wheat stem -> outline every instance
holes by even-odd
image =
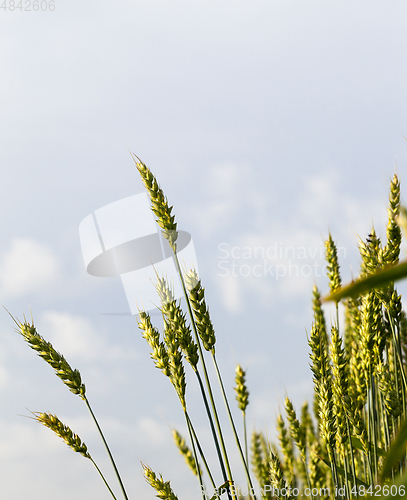
[[[236,384],[235,388],[236,394],[236,401],[237,399],[239,409],[242,411],[243,419],[244,438],[245,456],[246,464],[249,464],[248,457],[247,429],[246,426],[246,409],[248,405],[249,401],[249,392],[247,388],[246,381],[246,372],[242,369],[240,365],[237,365],[236,370],[235,382]]]
[[[204,374],[206,384],[210,400],[220,443],[228,477],[224,477],[225,482],[227,478],[232,486],[234,483],[230,467],[228,456],[226,449],[215,403],[207,369],[203,354],[203,353],[194,317],[182,272],[180,266],[177,254],[174,250],[173,254],[178,274],[180,278],[190,318],[191,323],[193,330],[196,344],[197,344]],[[231,493],[232,498],[236,500],[236,496],[233,487],[232,490],[228,489],[228,497]],[[215,433],[214,435],[214,439],[216,443]]]
[[[224,386],[218,365],[216,359],[215,353],[212,351],[212,357],[219,382],[230,422],[235,438],[239,453],[243,463],[246,476],[246,478],[250,486],[250,496],[256,500],[256,495],[254,494],[254,490],[247,463],[244,456],[243,452],[237,432],[232,415],[226,394]]]
[[[244,437],[245,455],[246,464],[249,464],[248,453],[248,448],[247,431],[246,412],[243,412],[243,421]]]
[[[210,479],[212,485],[215,490],[216,490],[216,484],[211,473],[210,469],[202,449],[201,447],[197,436],[191,420],[190,419],[188,414],[188,417],[190,425],[191,430],[197,446],[200,455],[204,464],[206,470]]]
[[[202,354],[202,350],[198,336],[194,319],[185,284],[178,260],[176,243],[178,234],[174,216],[172,214],[172,207],[169,206],[168,201],[154,176],[148,168],[134,153],[132,156],[135,162],[144,184],[148,192],[152,205],[152,209],[157,217],[157,222],[163,230],[163,235],[168,241],[173,252],[173,256],[182,286],[193,328],[196,342],[201,359],[206,383],[218,432],[220,442],[230,484],[233,484],[232,476],[218,416],[204,359]],[[232,496],[235,500],[235,495],[232,489]],[[229,488],[228,490],[228,496],[230,496]]]
[[[115,462],[109,447],[100,426],[86,396],[85,395],[84,400],[92,417],[100,435],[105,447],[109,457],[114,470],[125,500],[129,500],[127,495],[121,478]]]
[[[214,425],[213,419],[211,414],[207,397],[205,391],[201,376],[197,370],[196,373],[197,378],[200,388],[204,403],[206,411],[210,425],[212,434],[214,441],[221,470],[224,481],[226,482],[227,474],[222,456],[222,454]]]
[[[90,458],[91,461],[97,470],[106,486],[111,494],[114,500],[117,500],[113,492],[107,482],[104,476],[99,468],[92,458]]]
[[[188,429],[192,446],[193,453],[196,465],[197,473],[201,489],[203,500],[206,500],[206,495],[205,490],[206,492],[203,482],[201,472],[198,461],[196,452],[195,443],[191,427],[191,422],[188,414],[185,408],[184,412]]]

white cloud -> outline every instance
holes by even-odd
[[[344,212],[346,215],[348,233],[353,233],[355,244],[359,235],[362,239],[366,238],[372,226],[374,226],[378,235],[383,238],[385,235],[385,229],[387,222],[387,217],[386,206],[379,200],[369,200],[369,204],[367,205],[366,200],[354,200],[349,197],[344,200],[343,207]]]
[[[265,233],[251,233],[243,234],[236,242],[229,244],[223,244],[220,249],[218,265],[219,269],[217,282],[226,307],[232,312],[238,311],[245,302],[249,303],[252,297],[267,309],[273,300],[279,297],[296,297],[310,294],[313,282],[323,276],[325,268],[324,256],[325,252],[323,242],[319,235],[311,232],[305,232],[300,228],[290,232],[287,227],[282,227],[272,235]]]
[[[204,231],[205,235],[211,236],[214,232],[225,229],[232,222],[240,219],[240,217],[253,208],[257,211],[263,210],[264,206],[264,202],[259,191],[256,187],[253,180],[248,166],[229,163],[218,163],[209,168],[201,189],[205,196],[199,198],[198,203],[189,208],[191,220],[199,227],[200,231]]]
[[[214,200],[207,203],[206,206],[195,211],[194,215],[194,219],[198,221],[199,227],[205,234],[209,235],[213,232],[214,228],[224,227],[228,221],[233,220],[237,212],[239,205],[236,200],[230,199],[223,200]]]
[[[2,438],[0,446],[0,458],[5,460],[20,459],[25,456],[31,458],[32,456],[45,455],[55,450],[59,451],[59,444],[51,432],[44,432],[38,423],[31,421],[26,424],[26,417],[31,418],[29,411],[24,411],[25,415],[19,415],[12,423],[5,421],[0,422],[3,429],[7,429],[7,432],[2,433]]]
[[[301,196],[295,200],[295,219],[274,221],[272,228],[269,223],[253,227],[250,232],[242,233],[231,241],[222,243],[218,259],[218,276],[223,278],[216,280],[228,311],[237,312],[250,297],[267,307],[272,299],[276,297],[288,298],[308,296],[314,283],[327,288],[324,239],[328,236],[329,227],[328,222],[332,223],[332,235],[336,243],[344,282],[350,278],[351,268],[359,269],[358,244],[358,231],[363,239],[370,230],[373,220],[379,235],[385,235],[386,211],[381,200],[364,198],[353,200],[343,187],[344,180],[334,171],[328,171],[305,180]],[[251,206],[256,215],[264,208]],[[230,170],[224,169],[219,175],[225,177]],[[236,187],[236,192],[244,192],[244,186]],[[243,175],[240,182],[245,180]]]
[[[12,241],[11,246],[7,252],[1,257],[0,264],[0,287],[2,296],[12,296],[19,295],[43,289],[53,283],[57,277],[59,264],[57,258],[51,249],[31,239],[16,238]]]
[[[242,290],[241,279],[238,277],[234,277],[229,274],[223,277],[221,272],[217,277],[216,281],[220,289],[220,295],[222,299],[224,307],[230,312],[235,313],[242,309]]]
[[[105,359],[118,359],[123,357],[123,353],[120,347],[108,345],[100,333],[98,333],[90,321],[82,316],[55,311],[48,311],[43,314],[41,319],[42,327],[47,333],[47,337],[51,340],[55,348],[66,356],[75,356],[86,360]]]
[[[137,430],[139,434],[140,439],[142,436],[142,441],[150,444],[159,446],[168,440],[169,433],[167,428],[155,420],[151,418],[144,417],[138,420],[137,426]]]
[[[8,372],[5,367],[0,365],[0,388],[6,386],[8,381],[9,381],[9,376]]]
[[[241,186],[241,179],[243,174],[247,173],[247,168],[230,163],[222,163],[213,166],[209,172],[209,183],[212,192],[222,197],[235,197]]]
[[[382,201],[372,198],[360,197],[356,199],[346,188],[347,179],[340,176],[338,172],[332,170],[305,179],[303,193],[298,203],[298,208],[296,212],[301,216],[297,221],[307,227],[312,220],[313,225],[326,232],[331,223],[340,223],[341,233],[351,235],[351,231],[360,233],[363,238],[365,232],[370,230],[373,223],[378,227],[386,223],[387,213]]]

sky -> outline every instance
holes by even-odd
[[[179,228],[192,235],[196,257],[217,337],[216,352],[240,433],[242,426],[233,391],[235,364],[246,368],[249,391],[248,429],[264,430],[274,440],[276,419],[288,394],[297,409],[314,395],[306,339],[312,323],[311,300],[313,283],[327,293],[323,244],[330,231],[338,246],[343,282],[359,273],[358,240],[367,238],[373,223],[380,237],[385,238],[389,183],[395,171],[400,176],[403,198],[407,156],[407,4],[403,1],[318,1],[245,0],[80,2],[76,0],[43,1],[35,12],[33,2],[14,3],[6,0],[0,5],[0,229],[0,303],[16,318],[32,315],[39,332],[81,372],[88,396],[114,454],[130,498],[154,499],[154,492],[142,477],[141,460],[171,483],[180,500],[200,498],[197,480],[188,472],[171,439],[173,426],[186,434],[182,410],[170,383],[154,366],[119,277],[96,277],[87,273],[79,237],[79,224],[100,208],[145,191],[128,150],[139,156],[153,171],[173,208]],[[33,500],[106,499],[110,496],[92,465],[30,418],[30,411],[54,412],[82,438],[119,497],[119,491],[101,443],[83,401],[68,390],[15,332],[13,321],[4,309],[0,314],[0,497],[18,500],[30,496]],[[210,443],[209,431],[195,381],[187,370],[189,409],[203,442]],[[243,483],[240,466],[217,388],[215,392],[237,478]],[[216,469],[214,452],[209,444],[207,452]],[[326,308],[327,321],[334,315],[331,307]],[[158,313],[151,317],[159,327]]]

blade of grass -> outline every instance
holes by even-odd
[[[355,298],[373,289],[384,287],[393,282],[407,277],[407,261],[404,261],[394,266],[388,266],[365,278],[357,281],[353,281],[349,284],[340,288],[336,291],[322,298],[323,302],[333,301],[337,302],[346,297]]]
[[[407,418],[401,425],[398,433],[395,440],[385,456],[383,467],[380,478],[382,482],[387,478],[391,476],[391,472],[397,465],[399,461],[403,458],[406,451],[407,445]]]

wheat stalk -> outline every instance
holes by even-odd
[[[88,399],[85,394],[86,392],[85,385],[82,383],[80,373],[77,369],[72,369],[68,362],[59,352],[55,350],[51,343],[46,341],[37,331],[32,319],[31,325],[25,319],[23,323],[17,320],[9,313],[12,318],[18,327],[17,331],[25,340],[32,349],[54,369],[55,373],[74,394],[78,395],[84,400],[96,426],[107,452],[119,483],[125,500],[129,500],[128,499],[122,480],[112,454],[99,424],[93,412]]]
[[[246,409],[248,405],[249,401],[249,392],[246,383],[246,373],[239,364],[237,366],[235,372],[235,383],[236,401],[237,399],[239,409],[242,411],[243,419],[244,435],[245,457],[246,463],[249,464],[248,453],[247,430],[246,417]]]
[[[34,419],[54,432],[59,437],[74,451],[80,454],[91,461],[97,470],[113,498],[115,500],[117,500],[114,494],[101,471],[89,453],[86,445],[82,441],[80,437],[76,434],[55,415],[48,412],[43,413],[39,412],[32,412]]]

